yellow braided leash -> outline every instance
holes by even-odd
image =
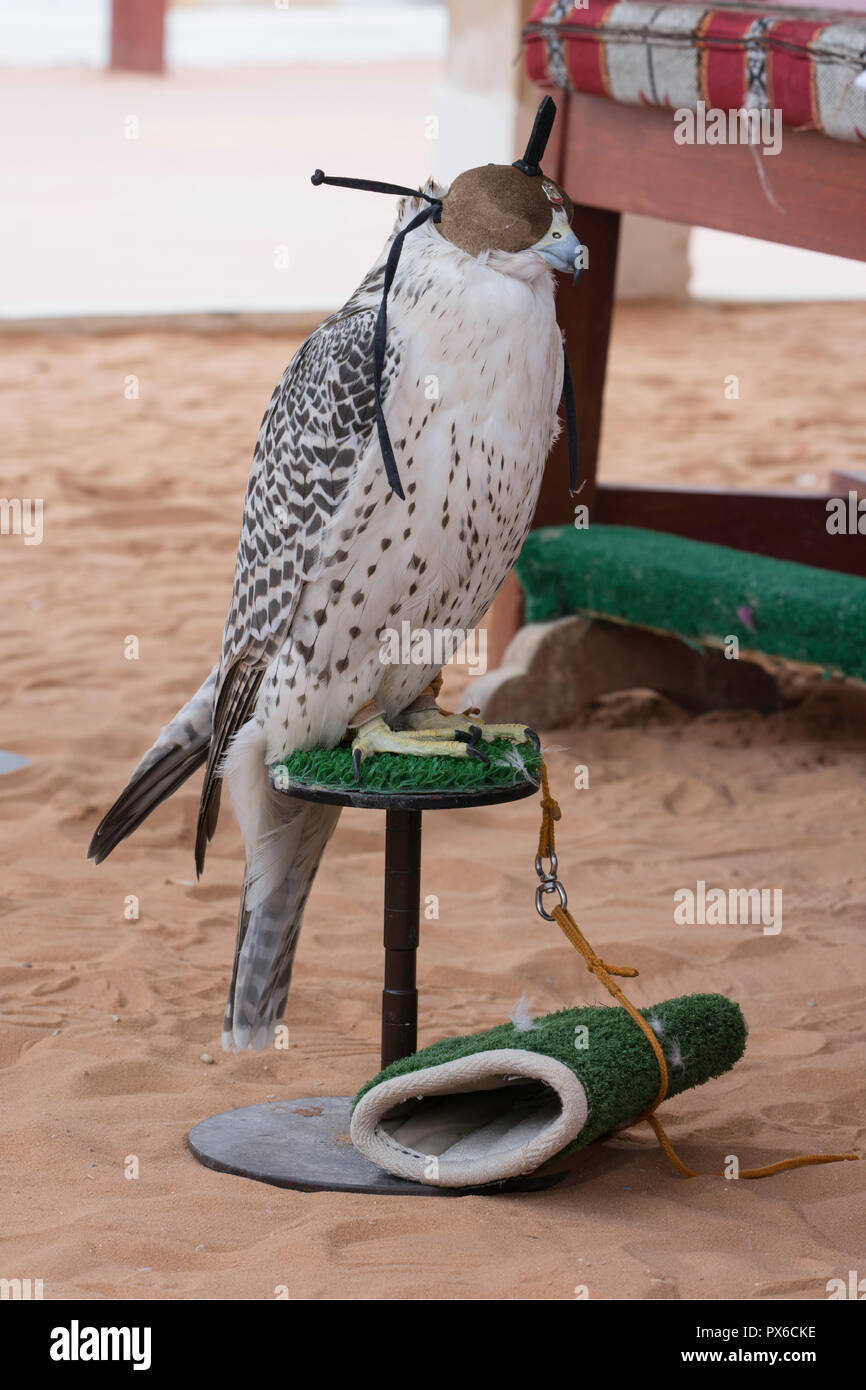
[[[667,1096],[669,1081],[667,1063],[661,1046],[651,1027],[625,995],[613,976],[635,978],[638,974],[637,969],[607,965],[596,953],[581,931],[568,909],[565,890],[556,876],[555,823],[561,819],[561,808],[550,792],[547,767],[543,760],[540,766],[541,790],[541,820],[536,867],[541,883],[536,892],[536,908],[545,920],[555,921],[572,945],[584,958],[588,971],[595,975],[643,1032],[654,1052],[659,1067],[660,1083],[657,1095],[647,1110],[635,1120],[634,1125],[646,1121],[652,1128],[669,1162],[682,1177],[725,1176],[723,1172],[704,1174],[687,1166],[678,1157],[655,1112]],[[762,1178],[790,1169],[809,1165],[858,1160],[861,1155],[854,1153],[799,1155],[762,1167],[739,1171],[740,1178]],[[555,893],[560,900],[549,914],[543,907],[543,897]],[[543,860],[548,860],[548,870],[544,868]]]

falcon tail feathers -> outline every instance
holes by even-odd
[[[302,802],[292,802],[286,797],[288,818],[281,830],[272,833],[272,840],[280,843],[280,861],[290,860],[288,871],[274,882],[270,892],[263,896],[263,878],[257,879],[256,905],[250,906],[250,891],[245,883],[239,915],[235,956],[222,1031],[222,1047],[226,1051],[269,1048],[285,1010],[303,913],[324,848],[336,825],[341,808]]]
[[[245,843],[246,871],[238,925],[235,958],[223,1027],[222,1046],[227,1051],[269,1047],[285,1008],[303,912],[324,848],[337,823],[340,808],[300,801],[275,791],[268,782],[265,734],[251,719],[233,739],[226,759],[225,780]]]
[[[208,842],[213,838],[219,816],[222,779],[225,759],[232,742],[252,713],[263,675],[262,668],[247,668],[236,662],[226,673],[221,683],[212,717],[212,731],[201,795],[195,842],[195,861],[197,878],[202,874]]]
[[[217,671],[216,666],[201,687],[162,731],[154,744],[135,769],[126,787],[98,825],[88,848],[87,857],[100,864],[121,841],[129,836],[157,806],[174,793],[207,758],[211,735],[213,696]]]

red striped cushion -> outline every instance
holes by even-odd
[[[713,110],[762,109],[778,110],[785,125],[817,130],[838,139],[866,141],[866,87],[856,81],[866,70],[866,16],[853,14],[822,18],[806,17],[795,9],[740,7],[715,9],[699,4],[666,5],[635,0],[588,0],[581,6],[570,0],[538,0],[523,32],[527,75],[540,87],[566,89],[603,96],[626,103],[696,111],[700,101]]]

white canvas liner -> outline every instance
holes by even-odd
[[[353,1144],[371,1163],[400,1178],[443,1187],[479,1186],[530,1173],[575,1139],[586,1122],[588,1107],[584,1087],[572,1071],[563,1063],[546,1055],[511,1048],[480,1052],[383,1081],[368,1091],[354,1109],[350,1129]]]

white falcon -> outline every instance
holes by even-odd
[[[272,395],[259,433],[245,501],[233,593],[218,663],[200,688],[161,733],[94,834],[88,853],[98,863],[202,763],[206,764],[196,845],[198,872],[217,819],[223,776],[245,840],[246,866],[235,957],[223,1029],[226,1050],[268,1046],[283,1015],[304,905],[340,808],[296,800],[271,788],[268,767],[292,751],[353,740],[356,757],[391,751],[473,756],[465,731],[472,721],[440,714],[432,697],[440,672],[435,666],[383,664],[381,632],[408,622],[411,631],[471,630],[486,611],[518,555],[532,520],[546,458],[558,431],[557,408],[563,389],[563,344],[555,318],[553,270],[576,271],[580,253],[567,196],[539,167],[555,108],[544,99],[523,161],[468,170],[446,190],[432,184],[404,198],[384,252],[354,295],[302,344]],[[522,728],[486,725],[481,736],[523,738]],[[317,172],[314,181],[395,190],[355,180],[328,180]]]

